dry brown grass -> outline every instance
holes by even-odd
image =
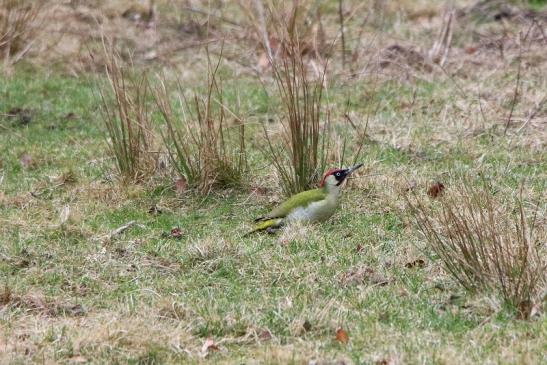
[[[0,0],[0,56],[3,61],[4,67],[12,65],[20,61],[27,54],[34,44],[39,33],[39,28],[38,19],[40,12],[46,7],[46,2],[38,1],[16,0]]]
[[[110,91],[103,87],[100,91],[102,103],[103,120],[107,129],[109,139],[107,141],[112,155],[115,159],[117,171],[121,177],[130,181],[139,181],[152,174],[156,166],[156,155],[152,152],[153,140],[152,122],[148,105],[149,84],[146,74],[139,76],[132,74],[121,66],[118,54],[110,46],[110,50],[105,46],[104,50],[107,61],[106,74],[109,83]]]
[[[178,90],[178,100],[173,100],[165,81],[161,81],[159,86],[153,88],[154,97],[157,107],[165,122],[167,129],[163,137],[172,164],[182,178],[186,180],[190,187],[195,188],[203,194],[207,194],[214,188],[222,188],[238,186],[243,183],[244,173],[248,170],[245,139],[245,125],[243,121],[233,110],[233,106],[226,106],[224,102],[222,81],[218,78],[218,73],[222,60],[222,53],[215,64],[212,63],[207,51],[207,84],[204,94],[195,93],[191,102],[185,98],[183,87],[179,84]],[[234,123],[230,127],[228,119],[233,119]],[[177,106],[173,108],[173,102],[178,102]]]
[[[326,85],[326,77],[327,61],[323,61],[323,65],[318,66],[306,59],[304,46],[306,39],[297,25],[300,25],[299,18],[304,11],[300,4],[293,4],[288,19],[284,18],[285,12],[272,7],[267,9],[269,23],[273,23],[274,34],[268,34],[266,28],[262,26],[264,47],[268,57],[283,109],[283,113],[280,119],[283,127],[282,143],[278,146],[265,128],[265,133],[268,143],[267,155],[279,174],[282,190],[288,196],[313,187],[326,167],[326,159],[329,153],[330,139],[329,112],[325,105],[324,96]],[[256,6],[260,9],[258,20],[261,25],[266,23],[262,7]],[[279,45],[273,49],[270,39],[273,35]],[[312,75],[313,65],[316,75]]]
[[[286,111],[276,103],[277,88],[270,65],[260,65],[262,35],[249,26],[235,2],[170,1],[156,0],[157,12],[144,22],[123,17],[133,1],[64,1],[48,27],[66,30],[60,51],[36,54],[34,47],[25,60],[48,65],[48,70],[18,71],[1,86],[12,106],[32,109],[33,121],[24,127],[12,126],[0,117],[1,182],[0,197],[0,269],[12,291],[0,291],[0,363],[315,363],[319,364],[346,363],[541,363],[545,337],[545,313],[536,303],[521,303],[523,316],[535,313],[529,321],[514,320],[501,299],[481,290],[470,296],[443,268],[442,260],[424,257],[422,239],[400,194],[408,190],[427,192],[430,180],[445,183],[445,198],[450,197],[452,182],[447,173],[488,171],[496,190],[497,225],[520,215],[500,200],[514,195],[517,183],[526,180],[542,192],[545,184],[545,45],[539,22],[526,38],[518,36],[531,26],[526,15],[515,17],[481,22],[459,14],[464,6],[470,12],[476,0],[457,0],[451,30],[441,3],[429,0],[369,3],[358,0],[343,0],[342,11],[345,33],[346,68],[337,51],[330,53],[329,84],[333,149],[327,160],[339,162],[354,150],[341,137],[347,135],[350,141],[368,138],[361,161],[369,168],[347,184],[338,213],[326,224],[288,227],[279,237],[263,236],[241,239],[246,224],[259,210],[283,200],[274,169],[255,146],[264,143],[262,129],[246,124],[252,193],[218,190],[206,197],[194,194],[175,195],[158,175],[142,184],[118,184],[104,179],[104,169],[113,167],[110,153],[106,156],[94,118],[97,103],[87,103],[87,82],[50,71],[52,62],[62,64],[62,69],[95,71],[103,68],[101,35],[113,34],[139,67],[168,67],[166,89],[172,91],[168,72],[177,68],[182,85],[205,85],[197,94],[202,115],[206,115],[205,53],[194,51],[206,43],[213,54],[220,53],[222,39],[226,40],[222,75],[238,81],[225,84],[225,107],[234,108],[234,94],[241,92],[241,109],[246,121],[266,121],[269,132],[284,129],[274,116]],[[322,63],[321,32],[327,44],[339,36],[339,2],[319,2],[320,20],[315,8],[306,8],[297,19],[305,68]],[[181,121],[181,108],[197,110],[193,96],[188,103],[172,100],[174,122],[199,134],[195,116]],[[53,120],[71,111],[82,118],[64,127]],[[349,333],[349,343],[341,344],[334,337],[339,326]],[[19,158],[26,151],[37,163],[26,169]],[[536,227],[545,226],[545,209],[539,209]],[[78,179],[59,176],[71,165]],[[211,336],[219,351],[202,349]],[[235,122],[233,150],[237,153],[239,130]],[[174,226],[181,228],[180,238],[168,234]],[[275,34],[274,22],[265,24],[270,35]],[[231,114],[225,109],[226,126],[232,125]],[[280,43],[274,36],[271,46],[279,51]],[[253,77],[259,68],[262,85]],[[431,209],[442,213],[441,201]],[[352,129],[344,119],[345,113],[351,118]],[[443,68],[433,61],[445,58]]]
[[[414,202],[408,201],[420,230],[424,235],[430,247],[442,261],[446,269],[462,286],[471,291],[493,291],[499,294],[506,303],[522,310],[522,316],[528,319],[532,307],[532,303],[536,303],[545,288],[545,271],[547,263],[545,259],[545,244],[546,234],[545,227],[537,224],[536,217],[537,209],[531,213],[526,212],[522,200],[518,198],[514,209],[500,204],[486,186],[476,187],[464,179],[456,189],[452,189],[439,199],[440,210],[418,199]]]

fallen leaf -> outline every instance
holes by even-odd
[[[272,335],[269,329],[264,329],[258,334],[258,338],[263,341],[267,341],[271,339],[272,337]]]
[[[171,236],[177,238],[181,238],[182,236],[182,230],[180,228],[176,227],[171,230]]]
[[[427,192],[428,195],[433,198],[436,198],[442,195],[445,188],[444,184],[440,182],[436,182],[430,186]]]
[[[162,214],[162,209],[156,205],[153,205],[153,206],[149,208],[148,213],[153,215],[157,215]]]
[[[220,350],[218,346],[215,344],[214,340],[210,337],[208,337],[205,341],[202,347],[201,351],[203,356],[207,356],[207,354],[211,352],[215,352]]]
[[[376,272],[372,269],[368,267],[358,267],[343,274],[340,281],[344,285],[360,285],[364,284],[377,285],[383,286],[389,284],[389,279],[380,274]]]
[[[532,301],[528,300],[523,300],[518,304],[517,309],[517,319],[526,320],[530,319],[532,315],[531,314],[534,306],[533,305]]]
[[[425,261],[422,259],[416,259],[416,260],[409,262],[405,264],[405,268],[423,268],[425,265]]]
[[[182,177],[175,181],[175,192],[178,194],[182,194],[187,191],[188,186],[186,178]]]
[[[471,46],[469,46],[465,48],[465,52],[468,54],[473,54],[477,51],[477,47]]]
[[[173,227],[170,231],[163,232],[161,235],[161,237],[166,238],[182,239],[184,232],[181,228],[177,227]]]
[[[20,157],[20,162],[23,168],[29,168],[33,166],[34,165],[34,161],[31,155],[25,152]]]
[[[349,340],[349,336],[347,332],[343,329],[340,326],[336,331],[336,336],[335,340],[341,343],[346,344]]]

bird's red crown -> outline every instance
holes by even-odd
[[[320,187],[324,187],[325,182],[327,177],[339,171],[341,171],[344,169],[334,168],[330,168],[325,174],[321,180],[319,185]]]

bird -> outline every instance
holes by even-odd
[[[297,221],[306,223],[319,222],[323,222],[329,219],[334,213],[338,206],[342,183],[356,170],[364,165],[360,163],[347,169],[337,168],[330,168],[324,175],[318,188],[301,192],[293,196],[275,208],[268,214],[254,220],[256,225],[254,229],[243,236],[246,236],[256,232],[265,231],[269,233],[274,233],[288,223]]]

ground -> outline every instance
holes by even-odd
[[[214,37],[228,27],[222,74],[227,101],[240,100],[240,111],[249,125],[249,168],[243,187],[216,190],[207,195],[173,189],[174,174],[165,171],[139,183],[120,182],[108,148],[98,90],[104,83],[101,60],[84,52],[85,36],[67,31],[68,40],[43,57],[29,53],[29,58],[7,68],[0,84],[0,239],[0,362],[12,364],[43,363],[112,363],[145,364],[182,363],[296,363],[462,364],[481,363],[536,364],[544,362],[547,324],[541,308],[531,320],[521,320],[492,293],[467,293],[445,272],[414,225],[403,196],[408,189],[423,192],[439,180],[450,190],[461,175],[486,178],[501,201],[509,201],[521,192],[530,205],[537,205],[538,225],[546,226],[547,141],[545,15],[540,1],[529,5],[498,1],[510,10],[486,9],[469,1],[456,2],[449,52],[444,62],[427,58],[447,21],[447,10],[436,2],[422,1],[367,8],[346,0],[346,66],[342,65],[338,41],[328,79],[332,123],[341,136],[352,131],[348,118],[369,136],[358,159],[366,165],[345,187],[340,209],[326,225],[291,226],[276,236],[258,234],[243,238],[255,219],[283,199],[275,171],[260,147],[263,142],[261,122],[277,132],[281,110],[263,56],[252,35],[237,32],[245,18],[240,9],[218,5],[228,19],[237,19],[238,27],[219,19]],[[129,34],[121,40],[132,45],[142,32],[145,45],[134,45],[136,66],[164,72],[175,69],[183,85],[195,85],[203,76],[202,14],[195,11],[201,2],[190,2],[177,17],[166,10],[176,5],[159,2],[155,30],[121,16],[119,9],[107,8],[103,27],[121,27]],[[77,29],[79,22],[94,24],[82,15],[95,12],[76,1],[74,7],[61,7],[55,19]],[[337,38],[338,2],[325,2],[325,31]],[[351,162],[340,158],[341,137],[333,137],[332,165]],[[166,40],[178,31],[185,35],[176,47]],[[82,52],[75,62],[71,52]],[[74,16],[58,19],[73,10]]]

